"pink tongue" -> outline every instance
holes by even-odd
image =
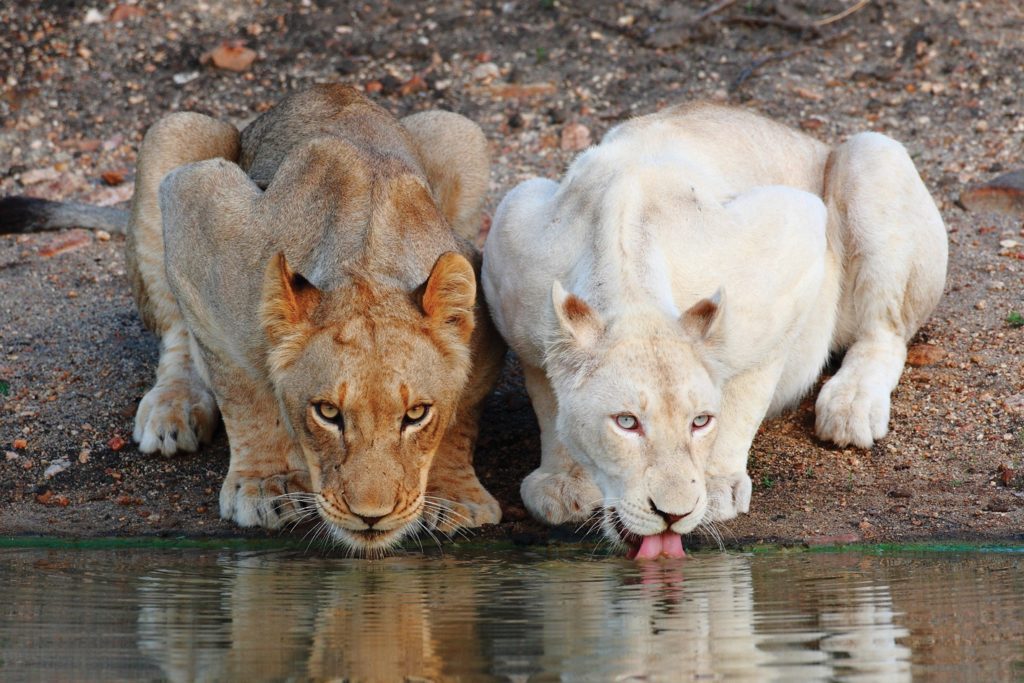
[[[655,559],[662,556],[670,558],[684,558],[685,554],[682,544],[681,537],[678,533],[667,530],[660,534],[643,537],[641,544],[635,555],[635,559]]]

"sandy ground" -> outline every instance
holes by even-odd
[[[890,435],[870,450],[833,448],[813,437],[813,395],[799,409],[765,423],[752,449],[753,512],[721,527],[726,543],[1024,538],[1024,331],[1011,315],[1024,312],[1024,234],[1020,219],[964,212],[954,203],[965,186],[1024,165],[1024,9],[1016,2],[873,2],[846,17],[834,19],[851,2],[736,3],[702,19],[707,3],[437,2],[325,3],[266,0],[247,13],[218,0],[128,4],[55,0],[39,3],[4,3],[0,15],[0,193],[115,204],[130,198],[135,152],[146,126],[168,112],[192,108],[242,125],[285,93],[316,82],[340,80],[360,85],[396,115],[433,107],[452,109],[478,120],[491,140],[494,162],[489,208],[516,183],[534,175],[559,176],[578,149],[624,118],[700,97],[752,107],[830,142],[867,129],[889,134],[906,143],[947,220],[952,256],[946,296],[914,342],[918,367],[908,367],[894,397]],[[129,441],[135,405],[153,380],[158,342],[142,328],[124,277],[123,238],[70,231],[21,237],[0,236],[0,525],[0,534],[84,535],[251,535],[219,520],[216,499],[229,454],[223,433],[199,454],[168,458],[141,455]],[[526,518],[517,484],[539,461],[537,426],[512,358],[502,382],[488,404],[477,459],[482,480],[501,500],[507,521],[483,534],[527,543],[563,538]],[[242,72],[216,66],[239,61]]]

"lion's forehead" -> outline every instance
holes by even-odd
[[[640,409],[674,414],[678,410],[687,410],[696,405],[701,409],[714,407],[703,404],[717,402],[718,392],[707,371],[689,345],[673,340],[656,338],[640,342],[619,344],[609,350],[591,381],[590,391],[607,393],[610,398],[635,402]]]
[[[393,326],[387,331],[379,330],[374,335],[358,334],[363,327],[356,324],[321,336],[317,344],[311,345],[300,373],[310,378],[319,377],[322,383],[345,385],[350,398],[354,400],[358,395],[384,394],[396,397],[396,401],[405,394],[410,401],[434,397],[422,395],[436,393],[445,386],[444,378],[450,374],[447,360],[428,336],[412,326],[402,327]]]

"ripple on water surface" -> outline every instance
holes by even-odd
[[[354,681],[445,680],[878,680],[907,681],[919,674],[951,680],[1007,680],[1024,674],[1024,554],[981,552],[699,554],[682,561],[636,563],[590,555],[531,551],[450,552],[444,557],[411,555],[370,562],[281,551],[193,550],[48,550],[0,548],[0,680],[316,680],[344,678]]]

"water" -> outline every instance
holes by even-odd
[[[1024,679],[1024,551],[837,553],[698,554],[682,561],[642,563],[589,555],[584,551],[553,553],[542,550],[449,551],[445,556],[410,555],[372,562],[310,555],[292,550],[154,549],[97,550],[0,548],[0,680],[202,680],[499,681],[912,680],[990,681]]]

